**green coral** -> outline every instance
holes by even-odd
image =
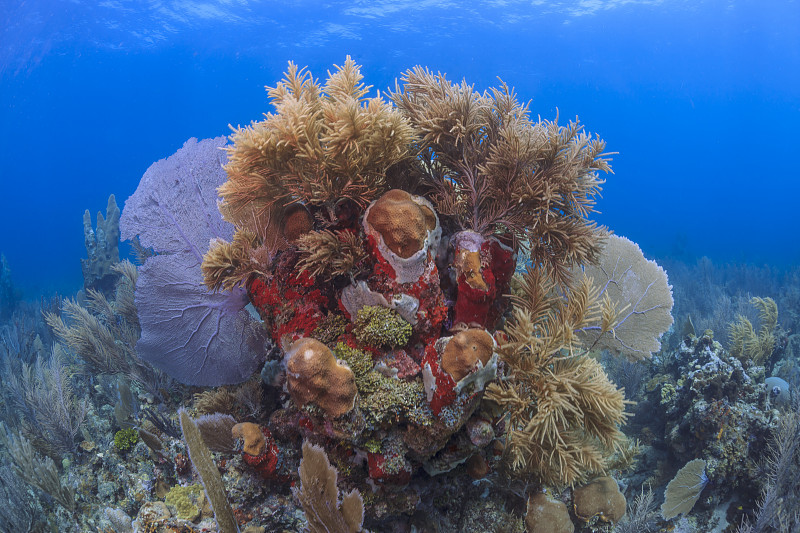
[[[202,485],[198,484],[183,486],[176,485],[172,487],[167,494],[164,502],[176,508],[178,518],[190,521],[196,521],[200,516],[201,512],[201,508],[199,503],[200,497],[203,492]]]
[[[432,414],[425,399],[425,393],[423,385],[419,380],[411,381],[406,381],[385,377],[374,372],[371,374],[377,374],[376,382],[378,385],[373,393],[361,398],[361,407],[369,423],[378,426],[387,423],[392,425],[403,420],[407,420],[418,425],[431,425],[433,418]]]
[[[380,453],[382,448],[380,440],[376,438],[372,438],[363,443],[362,447],[369,452],[374,453]]]
[[[357,388],[361,399],[359,403],[367,419],[372,425],[377,426],[402,420],[407,420],[420,425],[428,425],[432,423],[432,414],[425,399],[424,387],[420,380],[408,381],[388,377],[374,370],[374,362],[369,352],[351,347],[343,343],[339,343],[332,349],[336,357],[345,361],[353,372]]]
[[[339,342],[332,350],[336,357],[345,361],[353,373],[355,378],[357,388],[362,395],[368,393],[371,389],[370,383],[373,381],[368,377],[374,366],[372,355],[368,352],[351,347],[344,343]]]
[[[664,383],[661,389],[661,399],[660,401],[661,405],[665,405],[671,402],[677,393],[676,389],[674,385],[670,383]]]
[[[119,430],[114,437],[114,444],[117,449],[124,452],[128,451],[135,446],[139,439],[138,433],[135,429],[130,428]]]
[[[338,337],[345,333],[347,322],[343,315],[332,313],[326,316],[317,326],[312,332],[310,336],[318,340],[324,344],[329,345],[335,342]]]
[[[382,346],[386,345],[394,347],[406,345],[412,333],[412,326],[394,311],[385,307],[375,306],[364,306],[357,313],[353,331],[358,341],[371,346]]]

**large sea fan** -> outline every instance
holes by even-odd
[[[223,220],[217,208],[217,189],[225,180],[225,137],[198,141],[190,138],[174,155],[153,164],[144,175],[136,191],[126,202],[120,222],[122,239],[138,237],[141,245],[156,252],[141,268],[136,287],[136,304],[143,333],[136,347],[139,356],[183,383],[195,385],[212,386],[242,382],[252,374],[263,359],[264,333],[245,309],[248,300],[243,289],[216,293],[209,292],[204,285],[200,265],[212,239],[231,239],[234,227]]]

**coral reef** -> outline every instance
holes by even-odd
[[[699,457],[705,461],[705,472],[720,497],[736,489],[741,491],[758,490],[762,481],[758,475],[756,465],[766,449],[766,443],[779,412],[768,407],[768,397],[764,380],[764,368],[747,359],[743,362],[729,353],[708,334],[698,338],[690,334],[680,345],[674,358],[675,371],[652,394],[658,394],[660,403],[665,415],[667,431],[665,438],[671,452],[680,461],[687,462]]]
[[[169,417],[152,408],[123,418],[148,419],[129,455],[143,451],[171,466],[160,466],[163,499],[170,485],[192,486],[198,471],[220,529],[298,527],[286,498],[293,483],[310,531],[387,530],[405,515],[409,527],[470,531],[447,494],[453,494],[474,516],[477,495],[523,484],[514,510],[495,510],[511,531],[522,530],[522,511],[528,501],[528,529],[546,527],[536,499],[547,489],[547,502],[560,502],[558,530],[574,530],[565,502],[581,509],[575,519],[617,522],[625,509],[620,492],[607,497],[610,506],[585,511],[583,503],[605,498],[586,488],[557,495],[552,489],[617,482],[591,481],[632,455],[620,428],[627,416],[624,395],[589,351],[604,348],[630,359],[644,359],[659,348],[659,337],[671,324],[672,299],[665,272],[644,257],[635,243],[610,235],[589,219],[602,182],[598,173],[611,171],[602,141],[575,123],[535,120],[506,85],[481,93],[418,67],[406,73],[388,101],[368,95],[358,66],[349,58],[322,83],[291,63],[285,78],[268,92],[275,109],[261,121],[236,129],[230,139],[190,140],[175,155],[153,164],[126,205],[120,221],[123,236],[154,252],[139,269],[134,301],[141,330],[135,353],[185,385],[226,387],[198,392],[189,408],[205,414],[196,421],[182,408],[180,418],[190,462]],[[175,489],[164,507],[148,504],[126,508],[134,529],[209,521],[199,497],[188,489]],[[68,338],[69,326],[50,319]],[[340,501],[338,484],[349,491]]]

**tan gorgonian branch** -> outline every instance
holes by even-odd
[[[125,373],[130,372],[130,367],[126,355],[132,355],[133,346],[127,346],[122,343],[117,343],[114,333],[109,326],[73,300],[64,300],[61,316],[55,313],[45,313],[45,320],[52,329],[56,337],[72,351],[78,354],[88,363],[100,372],[113,374],[118,372]]]
[[[137,311],[135,304],[135,289],[138,276],[138,271],[136,265],[126,260],[115,264],[111,268],[122,275],[117,284],[113,307],[115,312],[123,318],[125,323],[129,324],[131,328],[136,329],[136,339],[138,339],[138,331],[140,326]]]
[[[437,212],[454,218],[459,227],[484,234],[509,233],[530,245],[533,263],[545,266],[548,274],[561,285],[569,284],[569,266],[591,262],[598,252],[603,232],[587,219],[602,183],[597,173],[611,171],[604,141],[585,133],[577,120],[562,127],[555,121],[531,120],[528,105],[519,104],[515,93],[506,84],[480,94],[464,81],[457,85],[421,66],[404,73],[402,87],[398,85],[392,95],[393,101],[420,133],[420,171],[423,175],[421,181],[432,190]]]
[[[243,286],[251,276],[258,274],[267,274],[276,251],[275,243],[278,241],[273,237],[264,245],[264,239],[244,229],[239,229],[234,234],[233,242],[229,242],[219,239],[213,241],[203,258],[201,268],[204,278],[204,283],[211,291],[230,290],[238,286]]]
[[[362,237],[351,231],[325,231],[312,231],[300,237],[297,244],[300,252],[300,258],[298,265],[300,272],[308,270],[313,279],[324,275],[328,279],[341,275],[347,274],[354,270],[358,264],[367,259],[368,255]]]
[[[247,269],[248,264],[246,252],[242,240],[231,242],[218,239],[211,242],[208,252],[204,254],[201,268],[206,286],[212,291],[225,290],[230,290],[238,284],[242,283],[249,273]]]
[[[312,533],[325,533],[329,532],[348,533],[368,532],[363,529],[364,510],[363,499],[357,488],[341,495],[337,485],[338,471],[331,464],[323,448],[304,440],[302,451],[302,458],[298,472],[301,482],[292,489],[295,496],[301,503],[308,522],[308,530]]]
[[[323,87],[306,71],[291,63],[283,81],[267,91],[276,111],[266,114],[265,120],[234,130],[227,166],[228,180],[219,190],[223,200],[222,210],[229,219],[240,227],[248,225],[251,217],[265,217],[291,203],[297,202],[330,210],[345,198],[364,206],[388,189],[386,174],[390,167],[410,157],[409,151],[414,135],[408,121],[379,95],[371,98],[366,97],[370,87],[363,84],[359,66],[349,56],[343,65],[329,75]]]
[[[774,331],[777,325],[778,311],[777,305],[772,298],[753,297],[749,302],[759,309],[759,317],[760,327],[757,335],[750,320],[739,314],[736,322],[729,324],[730,350],[731,354],[740,359],[751,358],[757,365],[763,362],[773,353],[776,341]]]
[[[599,324],[606,329],[616,322],[616,311],[609,299],[597,297],[599,290],[588,277],[582,276],[575,288],[564,293],[558,291],[549,276],[536,269],[528,269],[517,281],[511,318],[503,330],[498,351],[509,370],[504,380],[490,384],[484,397],[499,407],[507,418],[509,431],[504,460],[513,475],[534,475],[543,483],[559,486],[574,485],[587,479],[590,475],[605,472],[610,458],[622,445],[624,438],[618,427],[626,419],[624,393],[609,380],[600,363],[586,355],[586,348],[575,333],[580,328]]]

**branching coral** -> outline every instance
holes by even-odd
[[[608,379],[599,363],[585,356],[547,358],[536,371],[514,372],[510,382],[495,383],[488,385],[486,398],[502,406],[507,411],[510,427],[507,435],[505,459],[515,475],[531,474],[542,483],[559,486],[572,485],[586,480],[589,475],[605,472],[611,455],[625,440],[618,427],[626,419],[624,395]]]
[[[284,80],[267,90],[276,112],[267,114],[265,120],[234,130],[226,168],[228,179],[220,188],[223,215],[237,226],[237,235],[231,243],[216,242],[204,259],[204,273],[207,285],[213,289],[228,289],[244,281],[249,275],[263,270],[277,250],[311,230],[312,214],[329,225],[345,217],[354,204],[363,207],[389,188],[387,169],[408,158],[413,133],[407,120],[380,96],[367,98],[370,87],[363,84],[359,66],[349,56],[343,66],[337,68],[322,86],[306,71],[290,63]],[[352,235],[315,232],[300,244],[308,252],[311,245],[322,244],[322,248],[305,254],[304,268],[320,269],[325,258],[338,259],[326,269],[330,275],[344,273],[357,263],[363,253]],[[304,231],[298,231],[293,222],[303,213],[308,217]]]
[[[298,245],[301,256],[298,266],[301,272],[307,270],[313,278],[321,277],[331,278],[353,272],[355,268],[367,258],[367,251],[362,237],[352,231],[338,230],[334,231],[326,230],[309,232],[299,238]]]
[[[597,175],[598,171],[610,172],[604,141],[584,133],[577,120],[564,127],[547,120],[531,121],[527,105],[521,105],[513,91],[505,85],[480,94],[464,82],[453,84],[442,75],[417,66],[403,75],[403,88],[397,87],[391,98],[421,134],[419,159],[423,184],[432,189],[437,213],[453,217],[461,229],[474,231],[486,237],[496,233],[511,233],[529,243],[534,264],[544,264],[557,281],[564,282],[569,278],[568,266],[589,262],[597,254],[601,233],[586,217],[592,210],[602,182]]]
[[[523,277],[510,323],[505,327],[505,335],[498,351],[511,370],[505,381],[488,385],[486,398],[500,406],[507,415],[510,429],[507,438],[505,458],[512,472],[534,474],[541,482],[557,486],[572,485],[585,480],[589,474],[605,472],[612,451],[619,449],[624,437],[617,427],[626,419],[624,393],[611,383],[599,363],[578,350],[581,344],[576,331],[589,324],[598,324],[607,331],[613,326],[615,314],[606,300],[597,300],[597,290],[586,277],[565,297],[555,292],[551,281],[538,270],[529,270]]]
[[[226,168],[230,180],[220,188],[226,213],[239,225],[247,225],[252,212],[261,218],[274,208],[278,210],[291,203],[296,202],[332,209],[345,198],[363,206],[387,189],[386,169],[407,157],[412,131],[407,121],[381,97],[365,98],[370,88],[363,84],[359,66],[349,56],[343,65],[330,74],[323,88],[311,75],[291,62],[283,81],[267,90],[276,112],[267,114],[265,120],[237,130],[231,138],[234,144],[229,150],[230,160]]]
[[[111,267],[120,276],[116,288],[116,297],[110,301],[102,292],[92,289],[87,290],[87,308],[72,300],[64,300],[62,314],[45,313],[45,319],[60,342],[82,358],[84,362],[96,372],[111,374],[123,374],[139,383],[152,394],[160,396],[161,390],[169,386],[169,379],[137,356],[135,348],[140,335],[140,327],[134,300],[134,288],[137,282],[138,272],[132,263],[125,261]]]
[[[729,326],[729,331],[731,347],[731,354],[740,359],[750,358],[757,364],[761,364],[772,354],[776,342],[774,332],[777,325],[778,310],[777,305],[772,298],[764,298],[754,297],[749,301],[759,309],[760,328],[758,334],[755,333],[752,323],[745,317],[740,315],[737,321]]]
[[[50,358],[40,355],[32,365],[22,361],[18,372],[9,372],[4,378],[4,400],[14,411],[20,427],[36,448],[54,456],[76,451],[77,439],[86,416],[88,406],[86,400],[81,400],[72,383],[75,370],[68,366],[61,345],[54,345]]]
[[[588,267],[573,289],[561,292],[541,268],[530,268],[517,281],[511,320],[506,326],[504,340],[498,351],[511,371],[504,382],[490,385],[486,397],[505,408],[511,428],[506,453],[512,470],[534,472],[543,482],[558,485],[572,485],[585,479],[586,474],[605,472],[612,451],[620,451],[624,437],[617,427],[626,419],[624,393],[611,382],[599,363],[588,356],[588,351],[599,345],[618,354],[641,358],[658,349],[658,338],[671,323],[672,298],[664,271],[644,258],[634,243],[618,237],[610,237],[594,270]]]
[[[341,495],[337,486],[338,472],[330,463],[324,449],[305,441],[303,445],[303,457],[298,470],[301,482],[298,488],[293,489],[295,495],[300,501],[306,514],[309,531],[313,533],[329,532],[356,533],[363,530],[364,508],[360,492],[356,489]]]

